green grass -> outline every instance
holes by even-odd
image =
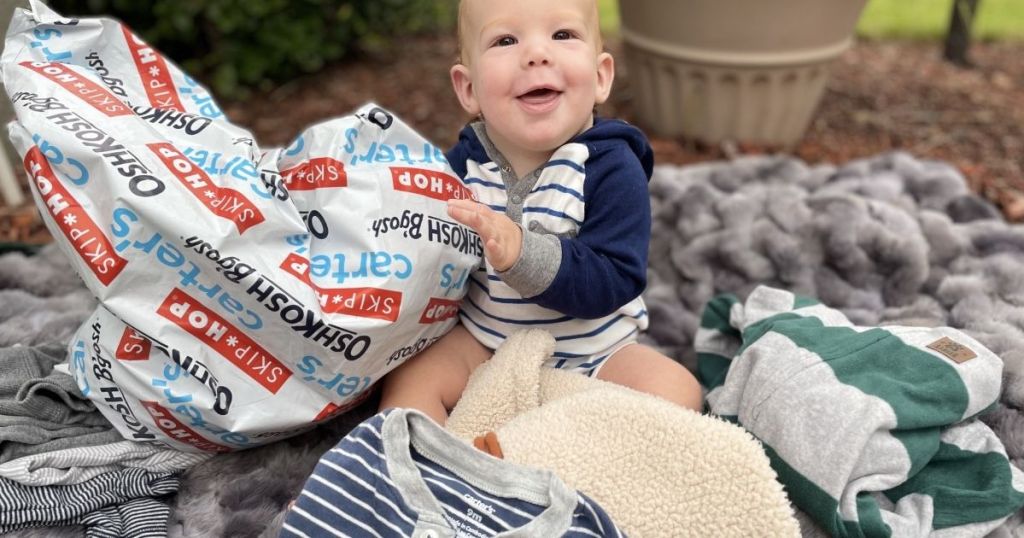
[[[869,0],[858,25],[858,34],[865,37],[877,38],[941,39],[947,31],[953,0]],[[974,21],[973,34],[977,39],[1024,39],[1024,0],[980,0],[979,11]],[[619,25],[618,0],[598,0],[603,32],[609,37],[617,35]]]
[[[897,37],[923,39],[938,39],[946,34],[954,0],[869,0],[858,26],[858,35],[876,38]],[[972,30],[974,36],[980,39],[1024,39],[1024,0],[981,0]]]

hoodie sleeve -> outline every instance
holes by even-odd
[[[615,144],[587,163],[587,178],[583,188],[587,214],[576,238],[560,238],[561,262],[551,284],[541,294],[527,298],[540,305],[577,318],[592,319],[608,315],[641,294],[646,285],[646,274],[651,225],[651,210],[647,185],[650,166],[625,144]]]

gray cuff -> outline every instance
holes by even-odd
[[[544,292],[553,281],[561,264],[562,254],[561,242],[555,235],[532,232],[521,227],[523,236],[522,250],[519,258],[507,271],[497,273],[501,279],[525,298],[534,297]]]

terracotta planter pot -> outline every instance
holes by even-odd
[[[851,45],[853,30],[867,0],[620,0],[621,28],[636,109],[641,126],[662,135],[680,135],[713,143],[729,140],[791,146],[801,139],[825,88],[830,63]]]

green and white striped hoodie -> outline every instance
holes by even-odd
[[[707,401],[711,412],[740,424],[761,441],[791,500],[834,536],[984,536],[1024,504],[1024,474],[1009,462],[1001,442],[987,426],[974,418],[994,405],[1000,394],[1002,361],[966,333],[947,327],[857,327],[838,311],[786,291],[762,286],[754,290],[742,304],[732,295],[718,296],[707,304],[695,340],[700,381],[708,390]]]

